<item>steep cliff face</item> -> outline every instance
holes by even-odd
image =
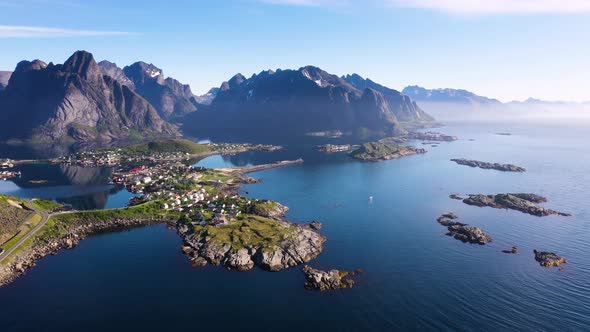
[[[392,111],[400,122],[415,123],[433,122],[434,118],[421,109],[412,98],[393,89],[388,88],[369,79],[366,79],[357,74],[343,76],[345,80],[358,89],[363,90],[369,88],[381,93],[385,98],[390,106]]]
[[[135,86],[133,82],[127,77],[121,68],[116,65],[116,63],[111,62],[104,60],[98,63],[99,67],[104,75],[108,76],[117,81],[122,85],[126,85],[128,87],[132,90],[135,90]]]
[[[79,141],[96,140],[111,140],[127,138],[131,135],[160,136],[174,136],[178,134],[175,128],[161,119],[154,108],[145,100],[128,87],[109,77],[104,75],[90,52],[77,51],[62,65],[46,64],[40,60],[19,62],[4,92],[0,97],[0,106],[2,117],[0,138],[32,138],[37,140],[50,141],[61,140],[67,138]]]
[[[193,94],[189,86],[181,83],[175,79],[171,78],[165,78],[162,70],[152,64],[148,64],[144,62],[137,62],[129,66],[126,66],[123,70],[124,74],[132,81],[135,87],[135,91],[151,103],[156,109],[161,117],[168,119],[176,119],[197,110],[197,104],[193,98]]]
[[[12,74],[12,72],[8,71],[0,71],[0,91],[4,90],[5,88],[8,84],[8,82]]]
[[[214,100],[207,109],[191,114],[185,121],[185,129],[260,129],[269,134],[276,133],[303,134],[324,131],[338,131],[350,133],[362,132],[372,135],[394,135],[404,133],[393,110],[401,106],[391,104],[394,99],[388,99],[381,93],[373,89],[358,89],[340,77],[328,73],[316,67],[308,66],[295,70],[264,71],[247,79],[239,73],[222,84]]]

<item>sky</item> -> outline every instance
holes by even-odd
[[[268,69],[295,69],[307,65],[314,65],[336,75],[356,73],[397,90],[409,85],[418,85],[430,88],[461,88],[504,101],[521,100],[532,97],[550,100],[590,101],[590,90],[587,82],[590,70],[590,0],[262,0],[170,0],[166,1],[104,0],[0,0],[0,70],[13,70],[19,61],[36,59],[62,64],[76,49],[92,52],[98,61],[107,59],[123,67],[139,60],[154,64],[163,69],[165,75],[189,84],[195,94],[202,94],[239,72],[247,76]]]

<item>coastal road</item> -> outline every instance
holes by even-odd
[[[24,236],[13,246],[0,254],[0,263],[11,254],[25,242],[29,239],[38,231],[48,222],[50,216],[47,212],[42,210],[36,209],[30,201],[27,201],[28,208],[38,214],[42,214],[42,221],[38,224],[30,231]]]

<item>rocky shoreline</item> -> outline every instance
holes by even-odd
[[[465,204],[482,207],[490,207],[500,209],[509,209],[518,211],[540,217],[552,215],[567,216],[571,216],[571,214],[557,211],[539,206],[537,203],[542,203],[547,202],[546,198],[535,194],[521,193],[509,193],[507,194],[485,195],[481,194],[469,195],[469,197],[463,200]]]
[[[230,270],[243,271],[248,271],[257,266],[265,270],[274,272],[306,263],[319,256],[323,249],[323,244],[326,240],[326,237],[310,230],[310,226],[295,224],[283,221],[276,221],[278,229],[286,231],[283,238],[275,244],[268,246],[263,243],[250,244],[242,242],[238,245],[222,242],[211,236],[209,228],[205,227],[196,229],[186,226],[179,227],[178,231],[184,242],[183,251],[195,266],[204,266],[208,264],[224,266]],[[249,227],[244,225],[242,231],[246,232]]]
[[[450,160],[460,165],[470,166],[471,167],[485,169],[490,169],[507,172],[524,172],[527,170],[522,167],[510,164],[505,164],[485,162],[473,160],[469,160],[461,158],[462,159],[452,159]]]
[[[13,281],[35,266],[37,261],[46,256],[55,254],[62,249],[70,249],[74,247],[82,240],[91,235],[128,229],[153,224],[169,223],[171,220],[160,218],[145,217],[147,218],[118,218],[110,220],[102,220],[98,219],[92,222],[87,222],[79,225],[71,226],[66,233],[50,239],[35,238],[32,246],[19,253],[6,265],[0,266],[0,286],[3,286]]]

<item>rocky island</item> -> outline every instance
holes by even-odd
[[[556,254],[552,252],[547,252],[534,250],[535,259],[541,266],[546,267],[558,267],[562,264],[567,262],[566,258],[561,257]]]
[[[465,242],[483,245],[487,243],[493,241],[491,237],[479,228],[475,227],[468,227],[467,228],[468,224],[462,223],[455,220],[459,217],[453,213],[448,213],[440,216],[437,220],[438,223],[446,227],[447,227],[448,231],[447,235],[452,237],[463,242]]]
[[[426,153],[426,149],[421,149],[408,146],[395,145],[378,142],[370,142],[362,145],[350,153],[350,156],[358,160],[374,162],[401,158],[407,156]]]
[[[303,269],[306,281],[305,282],[304,287],[309,290],[316,290],[323,291],[340,289],[353,288],[355,281],[351,278],[360,271],[352,272],[333,269],[329,271],[318,270],[306,265]]]
[[[460,165],[470,166],[471,167],[485,169],[492,169],[507,172],[525,172],[526,169],[515,165],[509,164],[505,164],[485,162],[473,160],[469,160],[461,158],[462,159],[451,159],[451,161],[455,162]]]
[[[317,146],[317,147],[320,152],[328,153],[343,152],[352,150],[355,146],[350,144],[339,145],[331,144],[326,144]]]
[[[462,201],[466,204],[481,207],[490,207],[500,209],[509,209],[518,211],[540,217],[552,215],[567,216],[571,216],[571,214],[565,213],[542,207],[536,204],[547,202],[546,198],[535,194],[521,193],[510,193],[506,194],[486,195],[481,194],[471,195]]]

